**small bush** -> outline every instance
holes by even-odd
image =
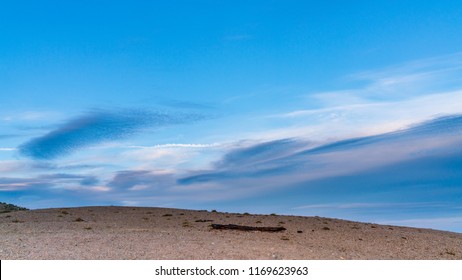
[[[448,250],[447,249],[446,254],[454,256],[456,255],[456,253],[450,250]]]
[[[27,208],[21,207],[13,204],[3,203],[5,202],[0,202],[0,213],[7,213],[15,211],[21,211],[28,210]]]

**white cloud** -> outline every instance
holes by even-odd
[[[189,144],[170,143],[166,144],[149,146],[126,146],[129,150],[122,152],[119,157],[124,162],[132,162],[137,163],[131,168],[140,169],[167,169],[174,170],[194,168],[205,168],[209,166],[211,162],[217,159],[221,156],[223,148],[227,146],[227,144],[212,143],[213,144]]]
[[[219,147],[223,145],[218,143],[206,144],[189,144],[173,143],[169,143],[167,144],[162,144],[150,146],[138,146],[134,145],[130,146],[127,146],[127,148],[144,149],[150,149],[175,148],[208,148]]]
[[[301,110],[290,112],[273,117],[289,119],[295,124],[306,123],[305,128],[294,136],[301,136],[308,137],[312,134],[327,137],[334,137],[342,138],[346,135],[351,134],[355,134],[361,136],[383,133],[403,128],[409,125],[424,121],[439,116],[457,114],[462,113],[462,90],[457,91],[438,93],[417,97],[403,101],[355,104],[308,110]]]
[[[0,151],[16,151],[17,149],[16,148],[12,148],[0,147]]]
[[[298,109],[275,115],[266,116],[269,122],[279,122],[283,124],[278,127],[273,126],[269,130],[257,132],[256,136],[267,140],[282,137],[301,137],[316,141],[323,141],[333,138],[339,139],[350,137],[372,135],[397,130],[412,124],[427,120],[438,116],[462,113],[462,79],[462,53],[409,62],[382,69],[349,75],[348,79],[356,82],[361,81],[364,85],[335,91],[311,93],[305,96],[307,109],[303,108],[303,102]]]

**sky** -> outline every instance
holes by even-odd
[[[18,1],[2,1],[0,10],[0,200],[34,209],[41,208],[100,205],[148,206],[240,212],[318,216],[462,232],[462,5],[459,1],[224,1]]]

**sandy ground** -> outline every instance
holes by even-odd
[[[0,259],[208,259],[360,259],[457,259],[462,260],[462,234],[449,232],[354,222],[327,218],[288,216],[237,214],[160,208],[112,207],[83,207],[77,208],[47,209],[6,213],[0,214]],[[282,232],[272,232],[217,230],[211,228],[211,223],[269,227],[282,226],[287,229]]]

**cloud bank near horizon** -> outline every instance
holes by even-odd
[[[256,145],[229,151],[221,160],[216,163],[213,169],[207,171],[195,172],[178,180],[179,185],[186,185],[198,183],[221,183],[225,181],[236,181],[246,178],[250,179],[263,177],[267,180],[274,176],[272,185],[288,185],[304,181],[345,174],[349,174],[377,167],[431,155],[444,154],[459,150],[458,146],[462,141],[462,115],[454,115],[435,119],[401,130],[377,135],[347,139],[316,146],[305,140],[285,139],[261,143]]]
[[[157,169],[136,168],[115,170],[102,174],[97,167],[88,169],[80,174],[55,173],[27,178],[0,178],[0,191],[8,197],[14,197],[23,194],[34,200],[34,196],[41,197],[40,203],[45,203],[48,198],[61,205],[77,196],[82,204],[136,205],[198,208],[219,206],[232,211],[227,206],[237,204],[253,212],[253,200],[257,197],[262,200],[258,207],[263,207],[270,202],[280,204],[281,211],[290,214],[334,216],[348,219],[375,220],[388,220],[395,219],[398,210],[403,219],[429,219],[434,215],[449,217],[460,214],[461,209],[454,206],[462,204],[462,190],[458,184],[462,181],[462,175],[459,171],[462,165],[462,115],[452,115],[431,120],[397,131],[370,136],[346,139],[320,145],[303,139],[283,139],[253,143],[243,142],[221,147],[225,152],[205,170],[192,169],[184,170],[168,169],[161,166]],[[425,205],[432,205],[432,214],[426,215],[421,211]],[[352,205],[356,207],[339,207],[335,205]],[[145,154],[151,149],[141,148]],[[392,210],[388,205],[397,205]],[[453,229],[462,225],[456,224]]]

